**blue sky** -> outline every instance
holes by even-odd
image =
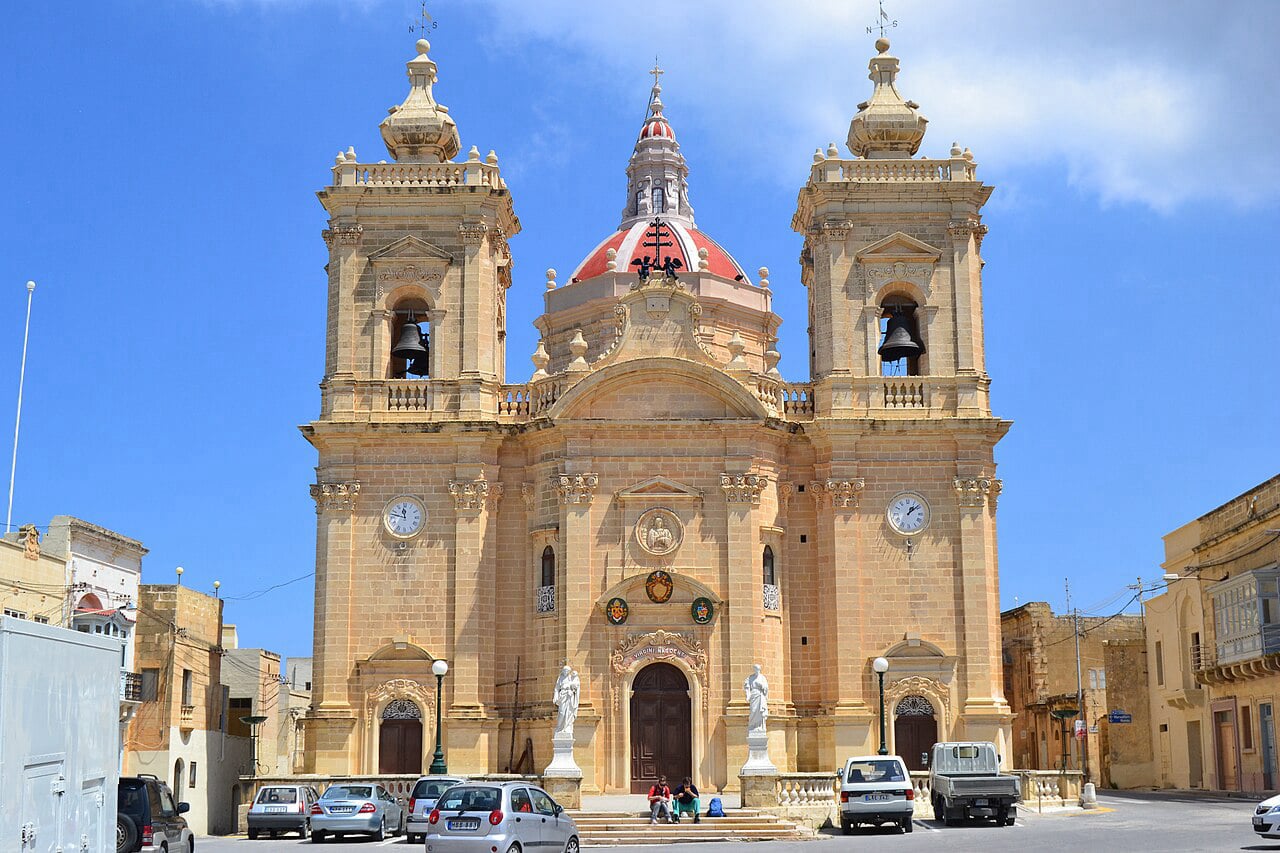
[[[405,95],[417,2],[196,1],[21,4],[8,9],[0,47],[6,85],[0,92],[9,181],[0,209],[0,430],[13,421],[27,279],[36,279],[14,525],[71,513],[139,538],[150,548],[143,579],[169,583],[183,564],[186,584],[242,598],[314,569],[313,452],[295,429],[317,413],[325,301],[323,211],[315,198],[336,152],[353,144],[363,161],[385,159],[376,124]],[[931,119],[922,154],[942,157],[954,139],[974,150],[981,179],[998,187],[987,211],[985,290],[988,355],[996,413],[1016,423],[997,451],[1005,487],[999,512],[1003,604],[1043,599],[1060,608],[1068,575],[1081,605],[1108,614],[1128,598],[1123,585],[1159,575],[1164,534],[1278,472],[1277,281],[1272,249],[1280,233],[1280,169],[1277,164],[1280,3],[1081,3],[1050,6],[939,1],[890,4],[901,89]],[[464,147],[496,148],[525,230],[515,239],[508,382],[528,378],[545,269],[565,275],[619,221],[625,166],[643,114],[655,52],[666,69],[663,97],[689,163],[698,223],[750,269],[770,267],[786,378],[804,380],[804,298],[790,218],[814,148],[843,140],[857,103],[866,97],[874,3],[667,2],[640,5],[453,1],[432,3],[438,97],[458,120]],[[312,594],[310,579],[226,607],[245,644],[309,655]]]

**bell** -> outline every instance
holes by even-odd
[[[412,360],[425,355],[427,351],[422,342],[422,335],[417,323],[407,322],[401,327],[398,340],[392,350],[392,355],[397,358]]]
[[[422,354],[412,360],[408,365],[406,369],[407,373],[415,376],[424,377],[429,375],[429,354],[425,350]],[[429,350],[428,336],[423,334],[421,341],[425,349]]]
[[[924,352],[923,346],[914,338],[914,323],[912,315],[900,308],[895,308],[888,320],[884,341],[877,351],[882,361],[893,362],[905,358],[917,357]]]

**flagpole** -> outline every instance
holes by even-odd
[[[28,296],[28,301],[21,362],[14,438],[5,533],[9,532],[11,528],[13,498],[17,456],[19,430],[20,426],[28,340],[33,292],[36,286],[34,281],[28,281],[26,285]]]

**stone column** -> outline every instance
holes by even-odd
[[[350,642],[350,606],[353,575],[353,512],[362,485],[356,481],[314,483],[309,490],[316,503],[317,519],[313,707],[306,727],[308,772],[348,773],[355,769],[349,766],[356,716],[347,691],[347,679],[352,666]]]
[[[767,476],[751,473],[722,473],[721,486],[726,504],[727,583],[724,596],[729,605],[721,617],[726,623],[728,655],[721,670],[728,681],[724,688],[729,699],[725,709],[727,768],[740,767],[747,759],[747,746],[742,736],[747,721],[747,706],[739,684],[735,683],[739,673],[748,673],[759,658],[759,634],[763,619],[762,583],[759,542],[756,533],[756,508],[768,483]]]
[[[356,350],[356,338],[355,295],[364,264],[359,254],[363,235],[363,228],[360,224],[344,225],[335,223],[322,233],[330,250],[328,312],[331,322],[327,335],[324,385],[328,398],[325,412],[350,412],[354,410],[354,390]]]
[[[1001,645],[995,533],[995,506],[1003,481],[987,476],[961,476],[954,479],[960,522],[959,563],[963,601],[963,643],[958,652],[964,661],[964,699],[960,716],[965,739],[992,740],[1002,755],[1009,755],[1010,710],[1002,694]]]

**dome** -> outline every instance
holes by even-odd
[[[729,279],[748,281],[746,272],[736,260],[714,240],[699,230],[674,218],[662,221],[671,234],[671,247],[664,247],[663,256],[675,256],[681,260],[681,272],[699,270],[700,250],[707,250],[707,273]],[[609,272],[609,250],[615,251],[616,272],[633,273],[632,261],[654,253],[652,247],[645,247],[646,234],[652,227],[651,221],[635,221],[601,241],[574,270],[571,282],[583,281]]]
[[[643,127],[639,135],[639,139],[661,138],[675,141],[675,134],[670,124],[664,121],[654,119],[647,122]]]

